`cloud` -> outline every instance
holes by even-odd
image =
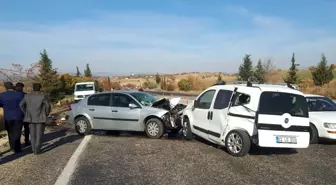
[[[243,27],[232,29],[226,28],[221,19],[206,17],[186,17],[169,14],[142,12],[104,13],[98,18],[91,20],[78,20],[59,23],[54,25],[31,23],[0,26],[0,63],[9,66],[11,62],[21,63],[27,65],[38,60],[40,51],[45,47],[54,62],[54,66],[65,72],[74,71],[76,65],[84,67],[85,63],[89,62],[93,71],[118,73],[139,72],[173,72],[196,71],[214,71],[235,72],[240,63],[244,53],[251,53],[255,61],[259,58],[273,57],[278,67],[288,67],[292,51],[296,53],[301,66],[308,66],[318,62],[323,51],[331,63],[336,57],[332,49],[336,47],[336,37],[326,30],[318,30],[297,27],[291,22],[282,18],[255,14],[242,7],[230,7],[226,9],[244,16],[236,17],[233,12],[232,21],[247,21],[251,23]]]

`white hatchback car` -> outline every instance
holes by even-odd
[[[318,95],[310,94],[305,94],[306,99],[308,103],[309,108],[310,128],[311,129],[310,134],[310,143],[312,144],[316,144],[319,142],[319,138],[331,139],[336,140],[336,103],[334,102],[330,99],[326,97]]]
[[[309,120],[308,105],[304,96],[300,91],[296,90],[291,86],[258,84],[249,85],[241,84],[215,85],[207,89],[200,94],[193,103],[189,104],[185,109],[182,116],[182,132],[184,137],[188,140],[193,138],[193,134],[197,135],[211,142],[225,147],[230,154],[234,156],[245,156],[249,151],[252,143],[262,147],[295,148],[308,148],[310,139],[309,130]]]

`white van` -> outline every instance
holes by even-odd
[[[96,81],[93,81],[89,82],[79,82],[75,84],[74,89],[74,99],[75,103],[79,101],[89,95],[97,93],[99,91],[98,82]]]
[[[185,139],[192,139],[194,134],[216,144],[226,147],[228,152],[234,156],[244,156],[249,152],[251,144],[255,144],[261,147],[294,148],[308,148],[310,139],[309,130],[309,122],[308,105],[304,96],[300,91],[296,90],[291,86],[260,84],[250,84],[246,85],[247,81],[242,84],[215,85],[207,89],[200,94],[193,103],[189,104],[182,114],[182,132]]]

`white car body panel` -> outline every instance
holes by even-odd
[[[233,130],[242,130],[248,133],[251,138],[258,136],[258,145],[262,147],[294,148],[307,148],[309,145],[310,136],[308,131],[287,131],[288,126],[292,128],[296,126],[305,129],[309,128],[309,117],[293,117],[288,114],[280,115],[266,115],[258,114],[258,123],[256,124],[255,115],[255,111],[258,110],[260,96],[262,92],[280,92],[303,96],[303,93],[287,87],[278,85],[272,85],[258,84],[257,87],[248,87],[245,85],[219,85],[213,86],[205,90],[197,97],[195,101],[200,98],[202,94],[210,90],[216,90],[216,91],[209,109],[203,109],[194,108],[193,103],[194,101],[185,108],[182,117],[188,117],[192,132],[211,142],[224,146],[225,146],[225,140],[228,133]],[[237,106],[221,109],[214,109],[214,102],[219,90],[226,90],[233,91],[237,86],[238,92],[250,95],[250,102],[244,106]],[[297,138],[297,143],[295,144],[277,143],[276,136],[280,136],[284,135]],[[258,125],[263,122],[268,125],[273,124],[280,130],[269,130],[261,128],[257,129],[256,125]],[[213,115],[212,120],[208,121],[206,114],[208,111],[212,111]],[[289,119],[288,125],[283,123],[285,118]],[[202,126],[203,124],[204,128],[198,128],[198,126]]]

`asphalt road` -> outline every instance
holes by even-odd
[[[26,147],[18,156],[7,150],[1,153],[0,168],[0,185],[53,185],[71,156],[76,149],[83,137],[80,137],[67,127],[60,127],[56,126],[54,127],[48,127],[44,139],[44,143],[42,149],[43,153],[37,156],[33,155],[30,147]]]
[[[258,152],[255,151],[243,158],[236,158],[231,156],[224,151],[206,142],[197,140],[187,141],[178,138],[162,139],[157,140],[153,139],[149,139],[143,136],[94,136],[81,156],[77,167],[70,181],[70,185],[131,184],[141,185],[174,184],[182,184],[180,185],[197,184],[254,184],[258,185],[263,184],[309,185],[324,184],[334,184],[336,180],[336,168],[334,164],[336,160],[336,144],[327,144],[311,145],[309,149],[291,150],[276,150],[264,149]]]

